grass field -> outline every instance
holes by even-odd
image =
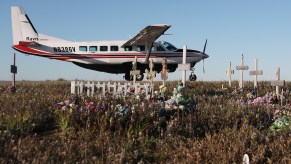
[[[159,100],[138,98],[134,95],[123,98],[114,98],[109,94],[103,98],[70,95],[70,85],[68,81],[58,81],[30,82],[17,82],[17,90],[15,94],[6,91],[8,85],[2,82],[0,88],[0,163],[74,163],[78,162],[101,163],[213,163],[242,163],[243,155],[248,153],[251,163],[291,163],[291,130],[290,126],[284,129],[275,130],[270,127],[278,117],[290,117],[291,108],[289,104],[291,96],[285,94],[284,105],[266,103],[258,104],[243,104],[238,101],[242,98],[247,100],[247,93],[251,91],[252,83],[248,83],[244,92],[233,92],[234,89],[221,89],[221,85],[226,82],[196,82],[188,83],[184,94],[195,104],[187,110],[177,108],[162,110]],[[274,90],[268,82],[259,82],[259,96],[263,96],[267,93]],[[172,93],[178,82],[169,82],[167,84],[168,98]],[[287,83],[284,88],[291,88],[291,84]],[[127,112],[120,113],[121,108]]]

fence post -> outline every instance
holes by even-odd
[[[76,88],[75,82],[76,83],[75,81],[71,81],[71,94],[75,94]]]
[[[124,96],[128,95],[127,94],[128,84],[126,82],[124,85]]]
[[[105,96],[106,89],[105,86],[106,88],[105,83],[104,81],[102,84],[102,93],[103,91],[102,95]]]
[[[83,92],[84,85],[83,82],[80,82],[79,86],[80,84],[80,94],[84,93]]]
[[[95,91],[95,87],[94,82],[92,82],[91,87],[91,97],[93,97]]]
[[[114,83],[114,87],[113,94],[115,95],[117,90],[117,86],[115,81]]]
[[[148,90],[149,92],[148,87],[148,83],[146,83],[144,84],[145,88],[145,90],[146,98],[148,95]]]
[[[89,97],[90,96],[91,84],[90,86],[91,82],[90,84],[89,80],[85,86],[87,90],[87,96]]]

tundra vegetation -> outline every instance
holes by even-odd
[[[135,163],[139,162],[152,163],[242,163],[243,155],[248,153],[251,163],[291,163],[291,135],[290,124],[280,129],[274,127],[275,120],[282,117],[290,120],[290,94],[285,94],[283,106],[275,103],[248,103],[249,96],[252,86],[251,82],[247,83],[244,91],[234,91],[234,89],[221,89],[221,83],[226,86],[226,82],[188,82],[184,93],[192,102],[191,108],[184,103],[184,107],[176,106],[171,106],[166,109],[159,98],[146,99],[142,96],[115,97],[109,93],[103,98],[98,97],[74,96],[70,95],[70,83],[64,79],[56,81],[30,82],[26,81],[16,82],[17,88],[15,95],[9,92],[8,84],[1,82],[0,87],[0,163],[71,163],[79,162],[102,163]],[[268,82],[259,82],[259,96],[263,97],[267,93],[275,90]],[[170,98],[178,82],[167,82],[166,100]],[[160,82],[155,82],[156,89],[159,90]],[[290,88],[291,84],[287,83],[284,88]],[[243,98],[246,103],[240,102]],[[239,82],[235,82],[236,87]]]

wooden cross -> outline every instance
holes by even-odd
[[[182,64],[178,64],[178,70],[181,71],[182,71],[182,79],[183,87],[185,87],[186,77],[186,71],[190,70],[190,64],[188,63],[186,63],[186,56],[187,46],[183,46],[183,58],[182,62],[183,60]]]
[[[249,71],[249,75],[254,76],[255,76],[254,83],[254,88],[256,91],[257,87],[257,76],[259,75],[263,75],[263,71],[262,70],[258,70],[258,59],[255,59],[255,70],[253,71]]]
[[[161,80],[162,78],[163,82],[164,87],[165,85],[165,81],[167,80],[168,76],[167,61],[167,60],[164,56],[162,63]]]
[[[276,93],[278,99],[279,97],[279,88],[280,86],[284,86],[284,81],[280,80],[280,68],[279,66],[276,73],[277,79],[276,81],[271,81],[271,86],[276,86]]]
[[[231,62],[229,62],[229,69],[227,69],[226,73],[229,78],[229,86],[231,89],[231,83],[232,79],[231,78],[232,74],[234,74],[234,70],[231,69]]]
[[[132,63],[132,71],[130,71],[130,75],[133,75],[133,85],[135,85],[136,81],[136,76],[140,74],[140,70],[137,70],[137,56],[135,56],[135,59]]]
[[[146,69],[147,79],[150,80],[151,85],[153,80],[153,79],[156,75],[156,71],[153,71],[154,66],[153,61],[151,58],[149,65],[149,69],[150,70]]]
[[[250,68],[248,66],[244,65],[244,56],[242,53],[241,61],[241,65],[237,66],[236,67],[237,70],[240,70],[240,85],[239,83],[241,90],[243,87],[243,72],[244,70],[248,70]]]

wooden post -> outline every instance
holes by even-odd
[[[147,79],[150,80],[151,85],[153,81],[153,79],[156,75],[156,73],[157,72],[153,71],[154,66],[153,61],[151,58],[149,65],[149,69],[150,70],[146,69],[147,77]]]
[[[84,86],[83,82],[80,82],[79,86],[80,88],[80,95],[83,94],[83,90]]]
[[[92,82],[91,87],[91,96],[92,98],[95,92],[95,86],[94,82]]]
[[[140,70],[137,70],[137,56],[135,56],[135,59],[132,63],[132,71],[130,71],[130,74],[133,75],[133,85],[135,85],[136,81],[136,76],[140,74]]]
[[[278,99],[279,97],[279,88],[280,86],[284,86],[284,81],[281,81],[280,78],[280,68],[279,66],[276,73],[277,79],[276,81],[271,81],[271,86],[276,86],[276,95]]]
[[[183,46],[183,57],[182,64],[178,64],[178,70],[181,71],[182,71],[182,79],[183,87],[185,87],[186,77],[186,71],[190,70],[190,64],[186,63],[186,56],[187,46]]]
[[[276,73],[277,77],[278,82],[280,79],[280,68],[279,66]],[[276,88],[276,92],[277,98],[279,95],[279,87],[281,86],[277,85]]]
[[[231,89],[232,84],[231,86],[232,79],[231,78],[232,74],[234,74],[234,70],[231,69],[231,62],[229,62],[229,69],[227,69],[226,73],[229,78],[229,86]]]
[[[240,70],[240,85],[239,83],[241,90],[243,87],[243,72],[244,70],[248,70],[250,68],[248,66],[244,65],[244,56],[242,53],[241,61],[241,65],[237,66],[236,67],[237,70]]]
[[[76,82],[75,81],[71,81],[71,94],[75,94],[76,88]]]
[[[12,80],[12,86],[11,91],[13,94],[16,90],[16,85],[15,81],[17,72],[16,60],[16,56],[14,52],[13,59],[13,65],[11,65]]]
[[[102,96],[105,96],[106,88],[105,82],[103,82],[102,85]]]
[[[255,76],[254,83],[254,88],[257,88],[257,76],[259,75],[263,75],[263,71],[262,70],[258,70],[258,59],[255,59],[255,70],[254,71],[250,71],[249,74],[249,75],[254,76]]]
[[[168,76],[167,61],[167,60],[164,56],[162,63],[161,80],[162,78],[163,82],[164,87],[165,85],[165,81],[167,80]]]

